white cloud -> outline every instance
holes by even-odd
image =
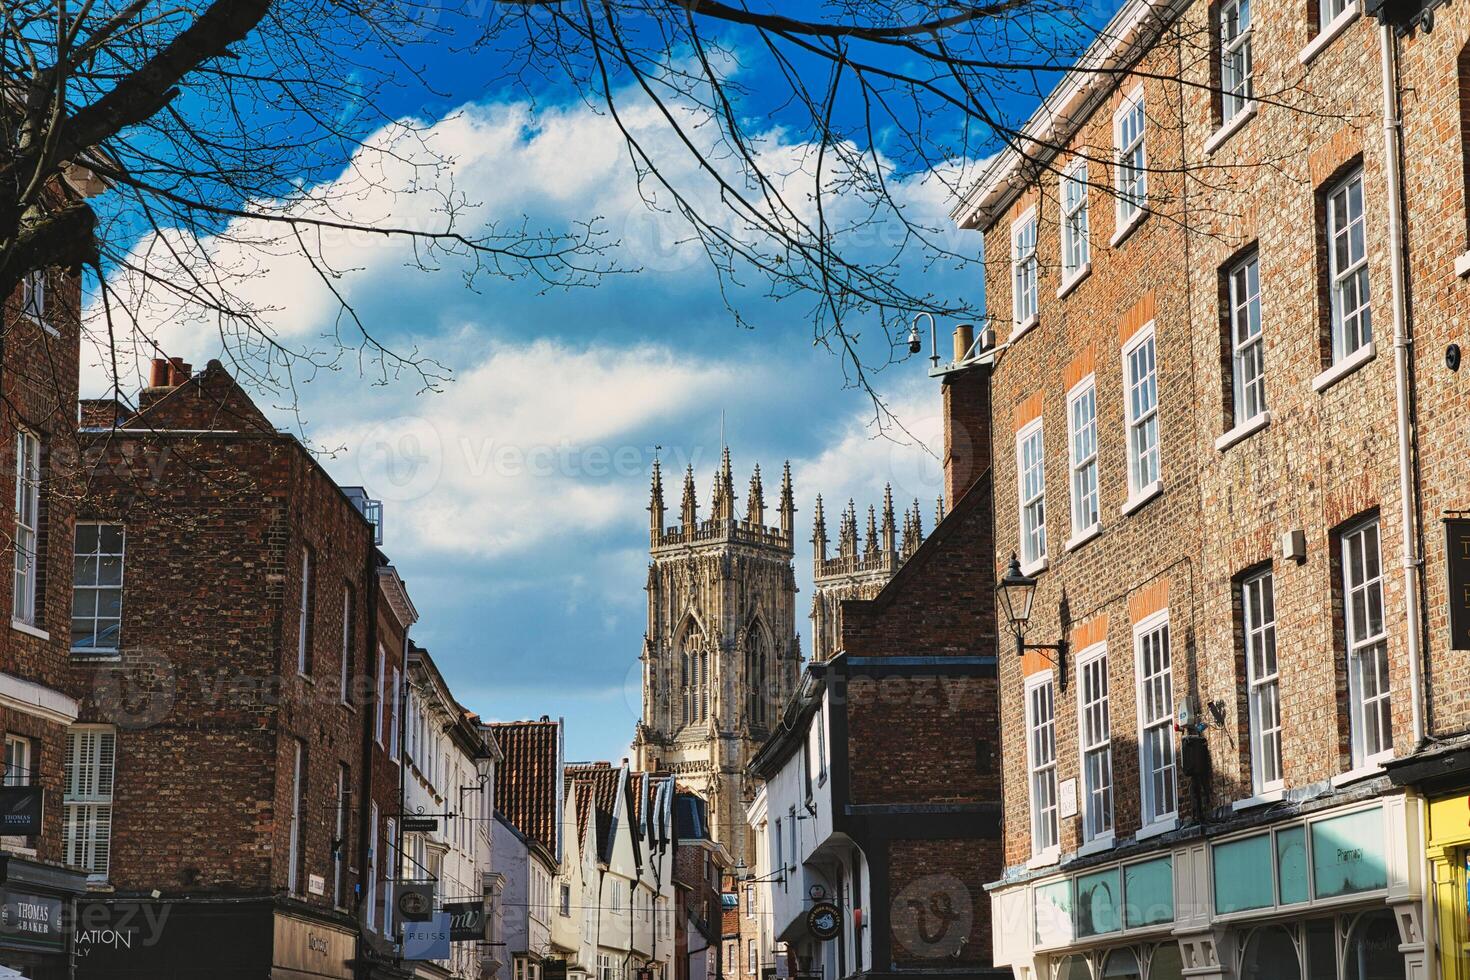
[[[690,415],[705,402],[736,398],[740,387],[765,384],[758,367],[679,357],[666,348],[647,344],[626,348],[595,345],[576,347],[542,338],[517,348],[492,340],[483,358],[461,373],[445,392],[408,401],[411,410],[386,419],[381,412],[344,419],[335,414],[319,436],[324,444],[347,447],[332,468],[344,482],[360,482],[389,503],[395,541],[409,553],[451,553],[496,558],[522,551],[549,537],[567,538],[624,524],[644,508],[653,447],[639,432],[661,420]]]

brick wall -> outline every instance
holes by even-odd
[[[1140,826],[1133,623],[1137,596],[1166,582],[1175,696],[1219,705],[1224,721],[1206,732],[1214,774],[1206,786],[1181,779],[1181,820],[1195,816],[1194,791],[1208,810],[1251,795],[1248,708],[1240,628],[1241,574],[1270,567],[1274,575],[1285,785],[1299,788],[1351,767],[1338,534],[1352,519],[1379,516],[1394,740],[1401,753],[1410,747],[1395,429],[1390,278],[1376,24],[1360,20],[1305,62],[1300,50],[1317,32],[1299,4],[1267,3],[1252,7],[1256,91],[1282,93],[1209,153],[1205,147],[1219,119],[1208,85],[1208,8],[1193,4],[1145,55],[1139,69],[1147,108],[1150,200],[1156,211],[1114,245],[1112,96],[1086,118],[1062,157],[985,231],[987,255],[1009,258],[1011,221],[1033,204],[1039,217],[1039,319],[1002,357],[994,373],[995,432],[1012,432],[1040,394],[1045,457],[1048,566],[1040,572],[1030,636],[1051,643],[1086,623],[1108,647],[1116,834],[1125,839]],[[1467,243],[1456,63],[1469,32],[1464,10],[1437,18],[1435,32],[1405,41],[1407,191],[1416,332],[1421,490],[1430,519],[1425,528],[1436,731],[1463,730],[1470,721],[1470,684],[1443,652],[1443,533],[1436,515],[1467,504],[1465,426],[1465,377],[1441,366],[1446,343],[1465,340],[1465,284],[1451,269]],[[1378,355],[1333,385],[1313,384],[1328,365],[1323,188],[1357,164],[1363,166],[1373,335]],[[1216,443],[1231,426],[1231,373],[1221,271],[1253,250],[1259,257],[1268,425],[1227,445]],[[1136,509],[1128,508],[1122,345],[1145,318],[1156,328],[1162,493]],[[1077,361],[1088,360],[1096,383],[1101,534],[1071,545],[1067,394],[1081,375]],[[1001,658],[1007,865],[1032,857],[1022,678],[1049,662]],[[1091,274],[1061,296],[1056,173],[1079,153],[1089,161]],[[994,457],[996,532],[994,577],[1017,547],[1019,518],[1015,445],[997,436]],[[1057,694],[1058,777],[1080,779],[1075,644],[1068,686]],[[990,262],[986,298],[1004,341],[1012,307],[1009,261]],[[1305,562],[1283,561],[1278,542],[1291,529],[1306,534]],[[1080,843],[1077,819],[1060,828],[1063,854]]]
[[[300,445],[288,437],[251,430],[202,435],[146,431],[166,419],[160,410],[114,434],[94,437],[90,487],[79,508],[83,518],[123,523],[127,535],[120,658],[75,660],[70,685],[83,702],[82,721],[117,725],[118,749],[110,883],[121,892],[269,894],[287,889],[296,744],[304,749],[298,894],[311,905],[331,907],[339,772],[347,766],[350,816],[361,769],[362,706],[341,703],[344,586],[355,590],[350,631],[354,673],[365,669],[368,604],[361,601],[373,551],[371,528]],[[182,430],[233,428],[245,411],[219,412],[246,398],[215,362],[175,392],[155,391],[154,405],[172,407],[166,421]],[[313,553],[308,669],[304,676],[297,669],[304,547]],[[344,867],[342,905],[350,908],[354,880]],[[308,895],[311,874],[325,879],[326,895]]]

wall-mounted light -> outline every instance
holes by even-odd
[[[1007,572],[1000,580],[997,587],[1002,612],[1005,616],[1016,639],[1016,651],[1018,658],[1029,650],[1038,651],[1058,669],[1060,686],[1066,687],[1066,673],[1065,664],[1067,645],[1065,638],[1053,644],[1030,644],[1025,642],[1025,635],[1031,614],[1037,583],[1036,578],[1023,574],[1016,556],[1013,552]]]

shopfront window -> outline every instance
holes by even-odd
[[[1268,907],[1274,904],[1273,884],[1271,872],[1272,856],[1271,834],[1267,833],[1218,845],[1213,848],[1214,869],[1215,910],[1220,914]]]
[[[1087,958],[1081,955],[1071,955],[1062,959],[1056,964],[1054,980],[1093,980]]]
[[[1309,897],[1305,836],[1305,827],[1297,826],[1279,830],[1276,835],[1277,873],[1280,905],[1289,905],[1307,901]]]
[[[1212,883],[1215,914],[1222,915],[1301,905],[1307,902],[1383,890],[1387,885],[1383,813],[1379,806],[1284,826],[1212,845]]]
[[[1076,933],[1079,938],[1118,932],[1121,927],[1119,911],[1119,869],[1112,868],[1105,871],[1079,876],[1076,880]]]
[[[1268,926],[1251,931],[1244,948],[1239,980],[1302,980],[1300,962],[1295,941],[1287,929],[1277,926]]]
[[[1108,951],[1104,960],[1101,975],[1102,980],[1142,980],[1138,958],[1132,947],[1122,947]]]
[[[1148,972],[1148,980],[1183,980],[1183,962],[1177,942],[1170,940],[1155,947],[1149,959]]]
[[[1124,866],[1124,923],[1127,929],[1170,922],[1174,920],[1172,857],[1166,857],[1130,865]]]
[[[1315,895],[1319,899],[1386,888],[1387,883],[1384,851],[1382,810],[1374,808],[1318,821],[1311,825],[1313,874]]]
[[[1399,951],[1400,937],[1393,914],[1385,909],[1362,914],[1352,926],[1347,944],[1342,980],[1406,980],[1405,959]]]

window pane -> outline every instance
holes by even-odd
[[[1174,921],[1174,911],[1172,881],[1172,857],[1165,857],[1124,867],[1124,922],[1126,927],[1132,928]]]
[[[1288,905],[1306,901],[1309,897],[1305,839],[1305,827],[1298,826],[1281,830],[1276,833],[1277,868],[1280,905]]]
[[[1118,868],[1108,870],[1078,877],[1076,883],[1076,930],[1078,938],[1115,932],[1121,928],[1119,904],[1121,895]]]
[[[1290,935],[1281,927],[1269,926],[1254,930],[1247,941],[1242,959],[1241,980],[1301,980],[1301,969],[1295,945]]]
[[[1374,808],[1316,822],[1311,825],[1311,836],[1314,892],[1317,899],[1386,888],[1382,811]]]
[[[1272,841],[1267,833],[1214,846],[1212,855],[1215,905],[1217,913],[1226,913],[1268,907],[1274,904],[1273,884],[1271,875]]]

